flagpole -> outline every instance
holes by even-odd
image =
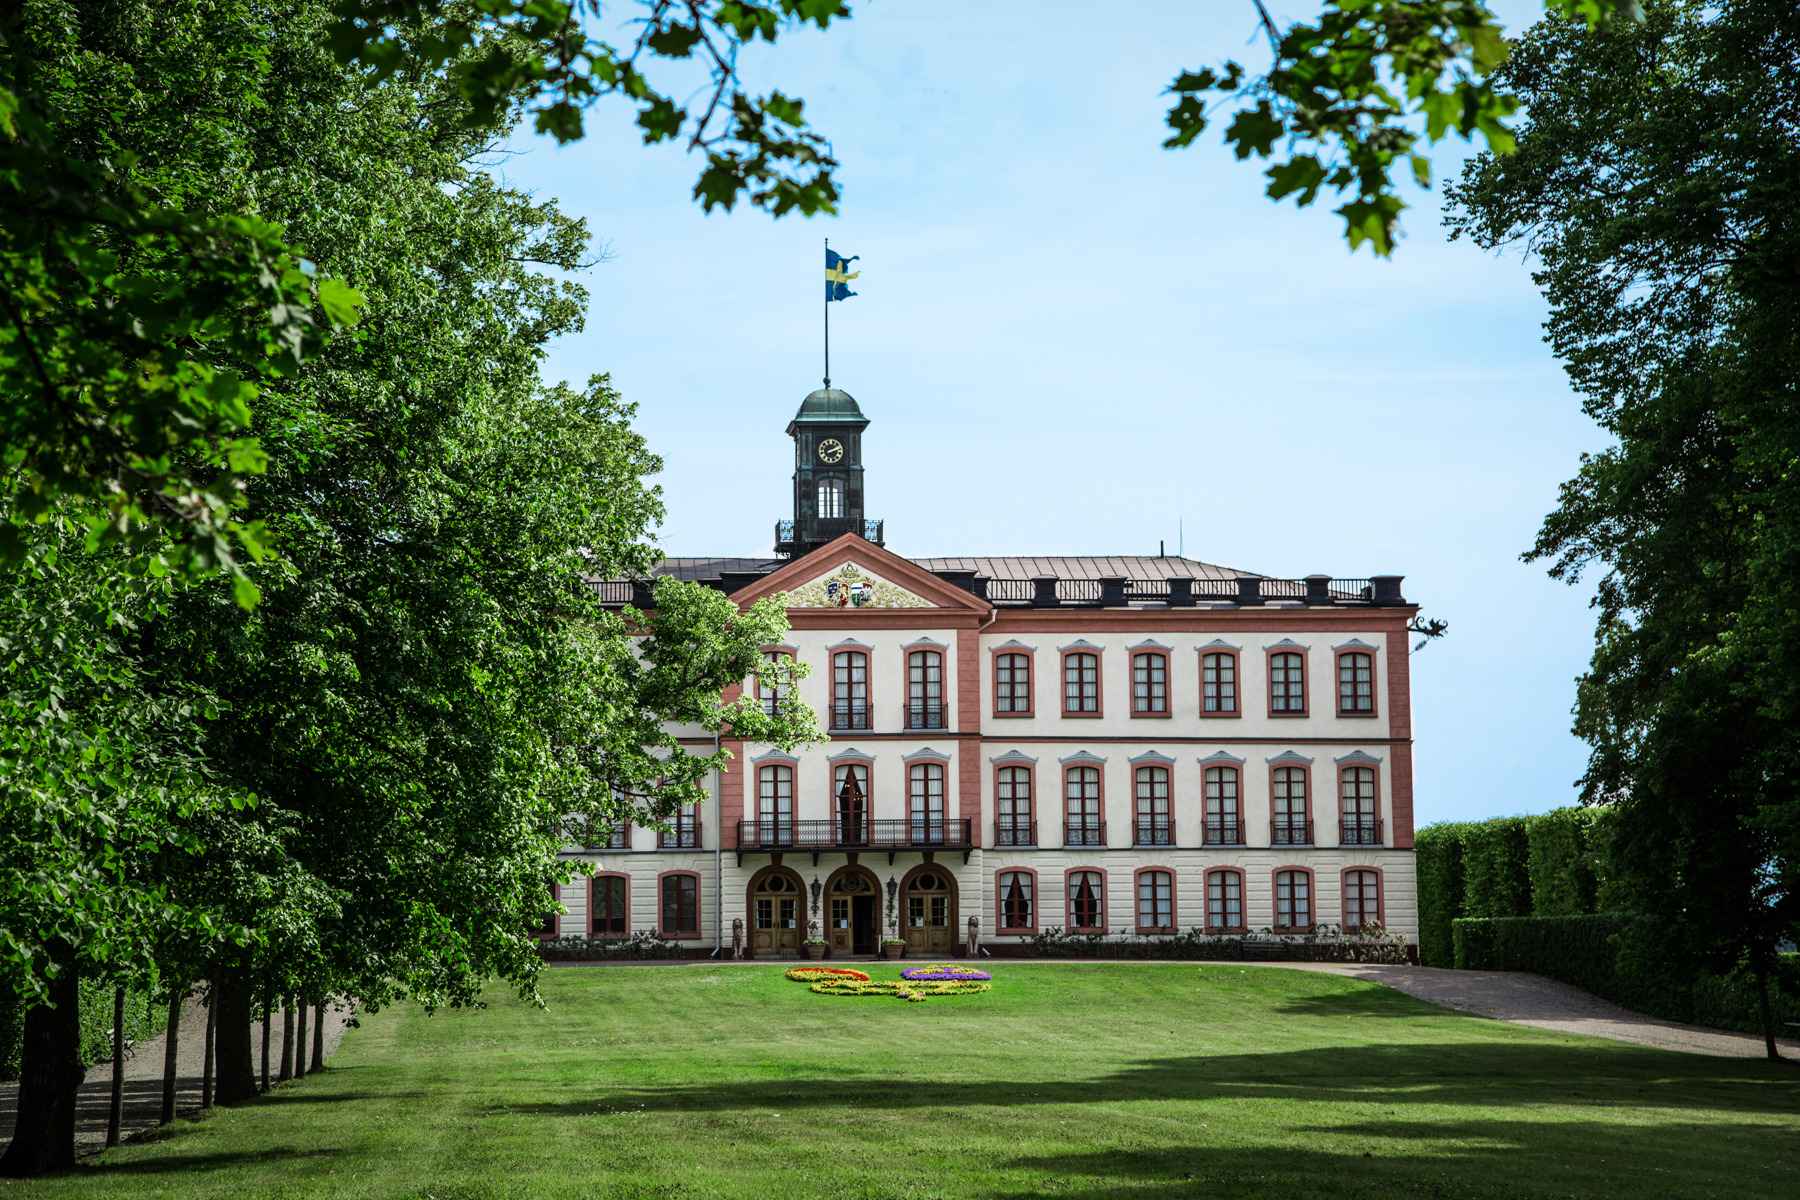
[[[823,383],[826,388],[830,388],[829,363],[829,313],[830,293],[829,282],[824,290],[824,374]],[[828,263],[829,259],[829,240],[827,236],[824,242]]]

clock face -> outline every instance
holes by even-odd
[[[827,438],[818,445],[818,456],[821,461],[827,464],[837,464],[844,456],[844,448],[841,442],[834,438]]]

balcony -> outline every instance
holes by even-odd
[[[824,851],[888,851],[890,862],[900,850],[962,851],[966,862],[973,845],[971,819],[920,818],[896,818],[859,821],[836,820],[742,821],[738,823],[736,848],[740,865],[746,853],[798,850],[811,853],[815,859]]]
[[[1035,822],[1003,820],[996,821],[994,846],[999,847],[1033,847],[1037,845],[1037,835]]]
[[[673,828],[659,832],[659,849],[700,849],[702,844],[701,820],[697,817],[681,819]]]
[[[1313,845],[1312,824],[1311,820],[1287,819],[1278,817],[1272,822],[1271,833],[1271,846],[1309,846]]]
[[[908,730],[944,730],[947,726],[946,707],[939,701],[909,702],[904,715],[904,727]]]
[[[867,731],[872,728],[871,714],[867,702],[835,703],[831,705],[828,729],[833,732]]]
[[[1245,846],[1244,824],[1240,818],[1231,817],[1207,816],[1204,821],[1203,830],[1203,844],[1207,846]]]
[[[1379,818],[1347,816],[1340,819],[1340,844],[1347,846],[1379,846],[1383,844],[1382,823]]]
[[[1143,847],[1169,847],[1175,845],[1175,833],[1172,819],[1167,816],[1138,817],[1134,827],[1134,846]]]
[[[1065,828],[1065,845],[1072,847],[1103,847],[1107,844],[1105,820],[1099,819],[1068,818]]]

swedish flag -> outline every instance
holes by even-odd
[[[859,257],[854,255],[846,257],[838,254],[827,247],[825,251],[825,272],[826,302],[841,301],[859,294],[849,289],[848,283],[859,276],[860,272],[850,271],[848,266]]]

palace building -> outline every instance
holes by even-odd
[[[766,648],[811,666],[799,689],[830,737],[794,753],[725,739],[731,758],[706,803],[669,830],[616,829],[608,847],[570,849],[597,872],[560,889],[563,914],[546,922],[545,935],[611,938],[648,930],[704,953],[731,953],[735,921],[752,956],[797,956],[813,919],[836,957],[872,954],[892,927],[914,955],[954,955],[966,948],[972,917],[983,948],[1005,954],[1051,928],[1113,937],[1164,936],[1195,929],[1301,935],[1322,927],[1383,928],[1417,942],[1407,624],[1416,612],[1395,576],[1274,578],[1166,556],[904,558],[887,549],[882,522],[865,516],[862,441],[869,422],[849,393],[831,387],[808,394],[788,428],[795,445],[793,516],[777,522],[773,557],[666,559],[658,572],[714,585],[742,605],[783,593],[792,627],[787,644]],[[607,601],[647,603],[644,583],[599,583]],[[697,729],[678,731],[710,750],[713,739]]]

